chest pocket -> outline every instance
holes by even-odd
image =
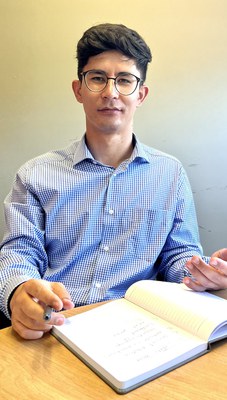
[[[122,220],[122,229],[124,229],[129,241],[130,246],[129,247],[131,252],[133,252],[136,257],[152,262],[156,259],[165,243],[173,223],[173,217],[171,211],[159,209],[146,209],[139,208],[132,210],[127,210],[124,214]]]

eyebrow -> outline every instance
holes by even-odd
[[[97,73],[104,74],[107,76],[108,76],[107,72],[103,70],[99,69],[90,69],[92,70],[88,70],[88,71]],[[116,76],[121,75],[125,75],[130,74],[135,76],[132,72],[126,71],[122,71],[118,73],[117,72]],[[86,72],[85,70],[84,72]]]

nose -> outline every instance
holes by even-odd
[[[115,86],[115,82],[114,78],[108,78],[107,84],[105,88],[104,88],[102,92],[102,96],[108,98],[116,98],[120,95],[119,94]]]

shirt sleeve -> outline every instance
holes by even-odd
[[[0,308],[8,317],[8,300],[12,292],[17,286],[31,278],[40,279],[43,275],[47,267],[47,257],[44,246],[44,229],[45,223],[43,210],[36,196],[30,191],[26,181],[26,168],[22,166],[17,175],[12,190],[4,202],[6,225],[5,233],[1,247],[0,260]]]
[[[168,235],[164,246],[157,261],[159,268],[158,280],[160,279],[172,282],[182,282],[184,276],[191,275],[185,266],[186,261],[190,259],[192,256],[197,255],[203,258],[205,262],[209,262],[209,257],[203,256],[203,250],[200,242],[197,219],[194,201],[189,181],[184,169],[181,166],[179,177],[177,196],[177,200],[174,219],[171,231]]]

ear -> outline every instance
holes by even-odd
[[[137,107],[139,107],[143,102],[147,96],[149,92],[149,88],[146,85],[142,85],[139,89],[138,98],[138,102]]]
[[[79,103],[83,103],[81,93],[81,84],[80,80],[74,80],[72,83],[72,87],[74,94],[76,98]]]

